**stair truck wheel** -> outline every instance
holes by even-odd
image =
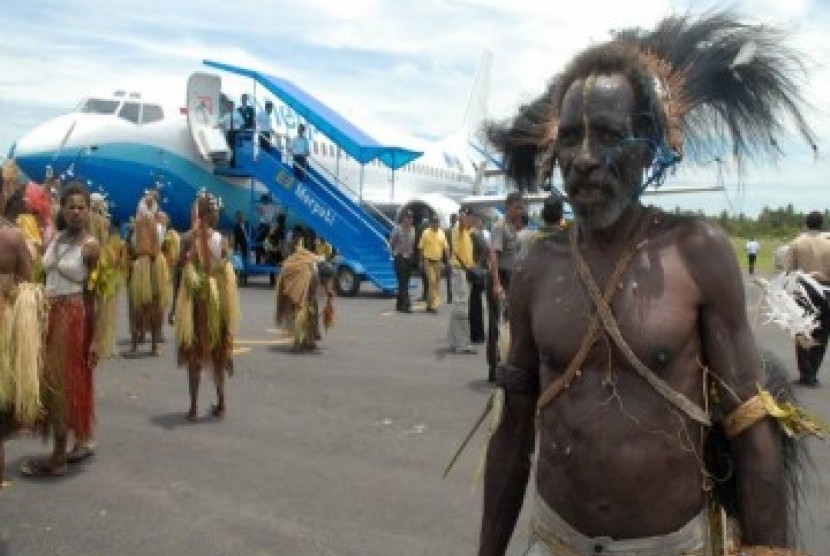
[[[352,297],[356,296],[360,288],[361,281],[361,277],[354,272],[351,268],[345,265],[341,265],[337,270],[335,278],[335,285],[338,295],[348,297]]]

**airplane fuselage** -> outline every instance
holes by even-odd
[[[159,188],[161,205],[175,227],[185,229],[190,225],[190,207],[198,191],[204,189],[222,198],[225,207],[221,223],[222,227],[230,227],[237,210],[247,215],[263,190],[246,177],[230,177],[214,173],[215,166],[200,155],[188,127],[186,111],[175,105],[142,100],[138,94],[91,97],[80,104],[78,111],[60,116],[41,125],[19,140],[10,154],[34,181],[43,181],[48,166],[65,181],[78,178],[91,190],[106,193],[114,221],[123,223],[133,216],[139,199],[147,188]],[[450,198],[461,198],[470,193],[474,176],[469,161],[440,147],[394,172],[376,161],[362,166],[313,128],[310,134],[310,158],[315,166],[337,179],[353,198],[389,207],[423,199],[429,210],[440,213],[444,220],[458,207]],[[297,117],[286,117],[285,105],[273,117],[275,141],[284,161],[290,156],[287,147],[295,132]]]

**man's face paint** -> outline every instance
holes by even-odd
[[[635,107],[634,93],[626,78],[619,74],[607,75],[594,75],[573,82],[564,97],[560,114],[557,139],[558,157],[565,189],[577,218],[582,225],[592,229],[603,229],[615,223],[631,201],[642,177],[643,163],[639,149],[625,140],[632,136],[631,118]]]

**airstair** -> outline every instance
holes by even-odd
[[[385,293],[396,292],[397,284],[387,243],[391,223],[375,216],[380,212],[364,204],[333,176],[327,175],[310,164],[305,172],[295,174],[291,164],[282,161],[279,152],[260,149],[250,138],[237,141],[234,168],[216,167],[216,173],[235,177],[250,176],[257,186],[265,189],[287,209],[333,246],[340,255],[336,261],[338,290],[347,295],[356,295],[362,280],[368,280]],[[393,169],[397,169],[419,157],[423,153],[377,142],[340,115],[290,81],[248,69],[216,62],[204,61],[207,66],[250,78],[282,101],[359,163],[364,164],[376,160]],[[204,155],[217,159],[221,157],[211,145],[209,125],[192,125],[191,130]],[[215,83],[211,83],[212,96],[218,96]]]
[[[260,148],[255,160],[251,141],[243,141],[237,146],[235,175],[245,174],[250,176],[263,187],[290,212],[301,220],[334,247],[341,256],[338,272],[343,282],[349,285],[339,287],[347,294],[355,294],[362,279],[368,280],[386,293],[396,291],[397,284],[383,226],[357,203],[342,193],[336,185],[327,181],[320,173],[314,171],[304,172],[304,179],[298,179],[292,167],[280,161],[278,157]],[[344,273],[352,273],[350,277],[343,277]]]

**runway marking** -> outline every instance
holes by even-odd
[[[247,345],[285,345],[293,342],[293,337],[286,337],[270,340],[234,340],[234,344]]]
[[[292,334],[283,329],[269,328],[264,331],[280,336],[272,339],[234,339],[234,354],[243,354],[251,351],[254,347],[243,347],[246,346],[266,346],[285,345],[293,343],[294,339]]]

